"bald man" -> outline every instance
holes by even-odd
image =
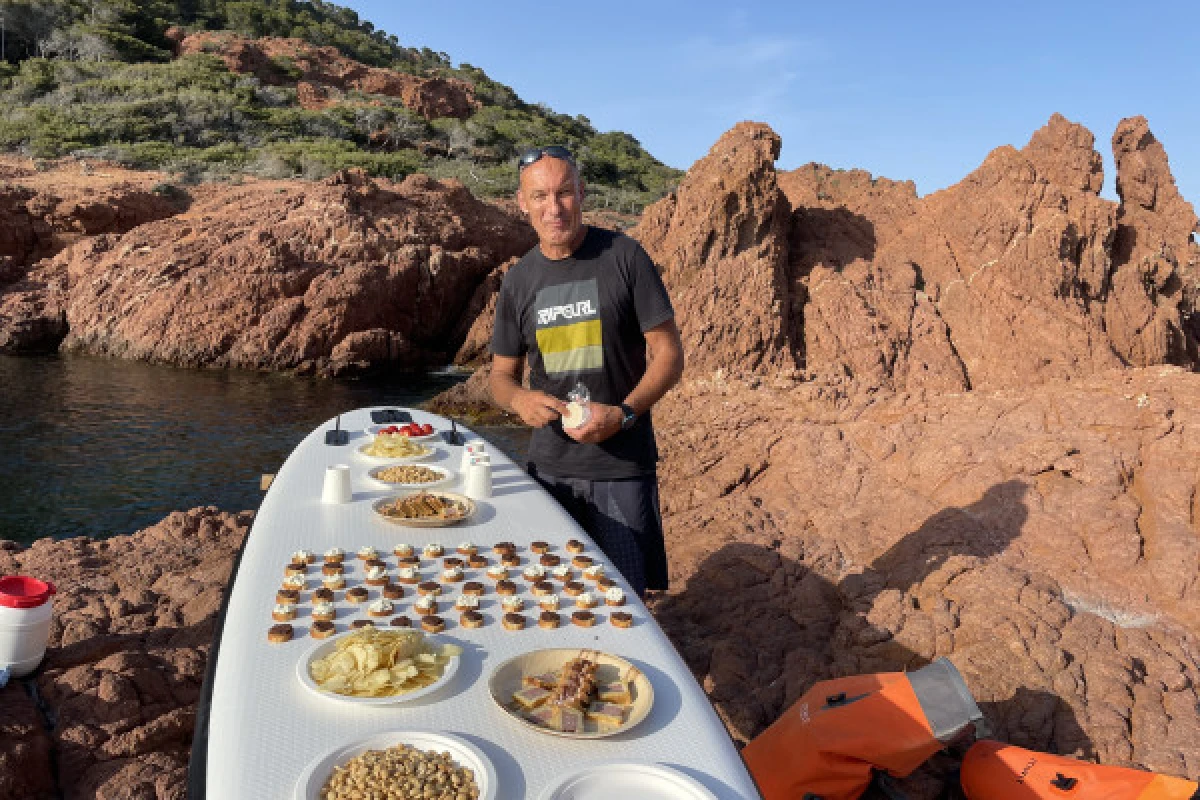
[[[638,242],[622,234],[582,223],[584,188],[575,160],[565,147],[551,146],[528,150],[519,158],[517,203],[536,231],[539,241],[505,276],[497,303],[490,388],[495,402],[534,428],[529,450],[528,470],[590,535],[640,596],[648,589],[667,589],[667,571],[656,476],[658,456],[650,409],[680,379],[684,364],[683,348],[670,299],[655,266]],[[566,394],[579,382],[589,390],[591,418],[579,428],[563,428]],[[531,376],[528,389],[520,384],[527,360]]]

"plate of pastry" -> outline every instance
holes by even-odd
[[[539,650],[517,656],[497,666],[490,677],[489,687],[492,700],[517,722],[535,731],[561,737],[588,739],[608,737],[628,731],[645,719],[653,704],[653,688],[646,676],[631,663],[617,656],[599,651],[575,648],[553,648]]]
[[[472,499],[464,495],[452,492],[436,490],[420,490],[409,494],[389,496],[376,500],[372,505],[374,512],[386,521],[411,527],[444,527],[462,522],[474,516],[477,507]]]

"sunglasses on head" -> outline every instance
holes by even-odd
[[[518,162],[518,172],[541,159],[544,156],[548,156],[566,161],[573,166],[575,166],[575,161],[569,150],[565,147],[557,145],[539,147],[528,150],[521,155]]]

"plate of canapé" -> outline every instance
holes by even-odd
[[[497,774],[492,763],[480,749],[466,739],[447,733],[418,730],[399,730],[372,735],[334,748],[313,760],[301,774],[295,786],[295,800],[350,800],[367,796],[357,783],[360,779],[365,787],[379,791],[383,797],[406,796],[441,796],[452,791],[455,775],[460,780],[452,796],[465,796],[471,800],[495,800],[500,797]],[[411,786],[413,779],[421,784],[416,787]],[[415,788],[418,794],[410,793]]]
[[[384,497],[373,502],[372,509],[380,517],[388,522],[411,527],[443,527],[457,524],[469,519],[476,513],[477,507],[473,499],[461,494],[437,489],[429,490],[422,489],[404,494]]]
[[[489,680],[489,689],[493,701],[519,724],[541,733],[568,738],[589,739],[603,738],[628,731],[644,720],[651,710],[654,700],[653,688],[646,676],[632,664],[621,657],[594,650],[574,648],[550,648],[529,652],[507,660],[494,669]],[[581,692],[575,690],[586,685],[592,687]]]

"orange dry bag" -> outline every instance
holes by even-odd
[[[1197,783],[1135,769],[1099,765],[1065,757],[1042,754],[998,742],[984,740],[976,743],[968,750],[961,767],[961,785],[968,800],[1200,800],[1200,787]]]
[[[908,775],[947,743],[972,729],[981,733],[982,716],[956,668],[945,658],[912,673],[885,673],[818,682],[773,724],[742,749],[742,754],[765,800],[857,800],[871,783],[874,769],[899,777]]]

